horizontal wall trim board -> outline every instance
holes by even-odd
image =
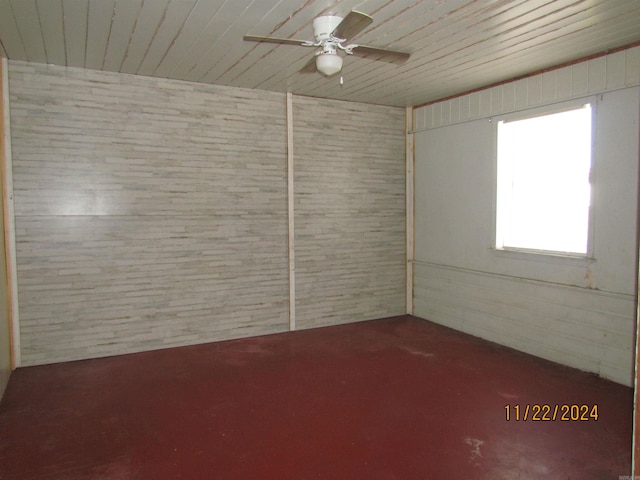
[[[482,276],[507,279],[534,285],[553,286],[584,292],[586,291],[591,294],[619,299],[630,300],[636,299],[634,295],[597,289],[592,289],[576,285],[570,285],[557,282],[552,282],[534,279],[512,275],[495,272],[489,272],[451,265],[442,264],[431,262],[418,260],[414,260],[414,264],[423,266],[439,268]]]

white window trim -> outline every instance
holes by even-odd
[[[514,112],[490,118],[493,125],[493,137],[492,206],[490,250],[501,256],[531,260],[538,258],[542,260],[554,262],[592,264],[596,259],[596,253],[594,244],[596,224],[595,210],[597,186],[596,170],[597,160],[597,124],[599,96],[596,95]],[[497,180],[498,166],[498,125],[501,121],[505,122],[521,120],[538,117],[575,109],[586,104],[591,104],[592,113],[591,124],[591,166],[590,170],[591,192],[591,197],[587,238],[587,250],[586,254],[547,250],[541,250],[516,247],[509,247],[497,248],[497,194],[498,184]]]

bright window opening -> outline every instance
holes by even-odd
[[[591,195],[590,175],[591,167],[591,107],[588,103],[579,108],[546,115],[498,123],[496,230],[496,249],[516,249],[584,255],[588,253],[589,226]]]

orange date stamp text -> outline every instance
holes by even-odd
[[[548,404],[510,404],[505,406],[505,421],[597,421],[599,416],[597,404],[590,405],[586,404],[556,404],[552,405]]]

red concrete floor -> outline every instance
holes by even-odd
[[[155,479],[419,479],[423,480],[470,479],[614,479],[630,474],[632,390],[585,373],[547,362],[409,316],[354,324],[101,359],[19,369],[13,375],[0,408],[0,479]],[[527,420],[506,419],[506,405],[519,406],[521,418],[527,405],[597,405],[598,420],[559,421],[531,421],[532,406]]]

